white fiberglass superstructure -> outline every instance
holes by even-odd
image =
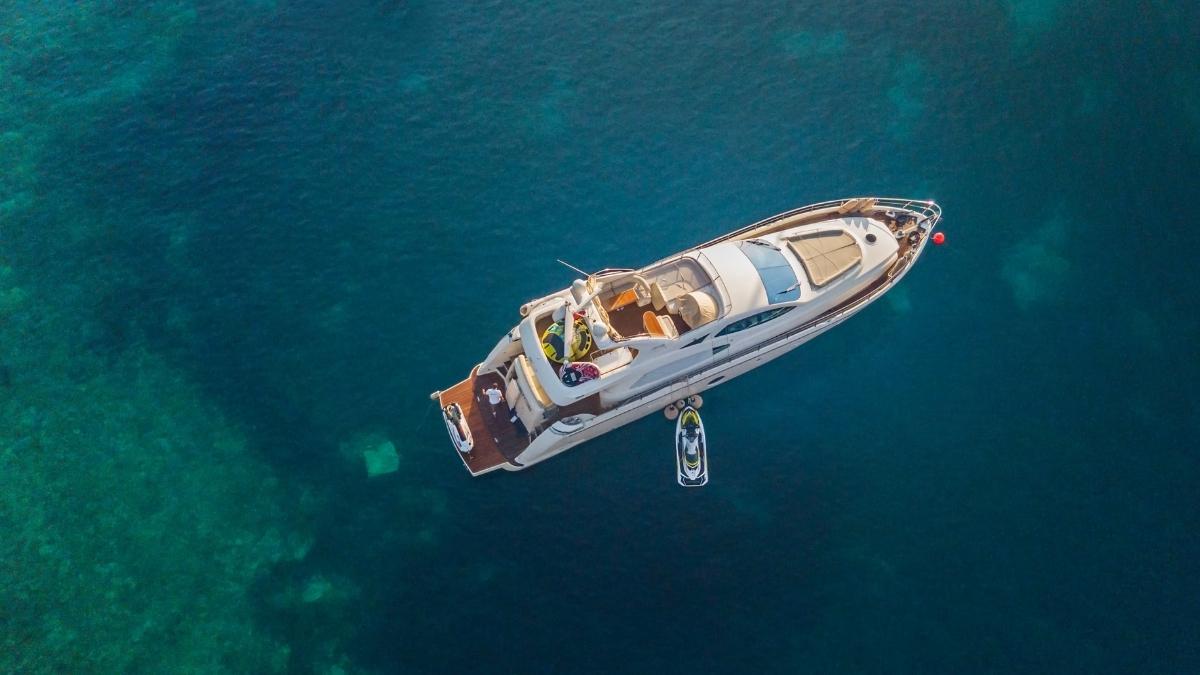
[[[472,448],[458,453],[473,476],[497,469],[520,470],[762,365],[833,327],[882,295],[903,277],[923,250],[942,214],[934,202],[866,197],[820,203],[783,213],[637,269],[607,269],[574,281],[570,287],[520,306],[521,320],[462,383],[433,394],[444,412],[463,417],[473,439]]]

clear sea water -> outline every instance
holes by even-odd
[[[106,595],[75,574],[15,563],[0,575],[24,575],[33,591],[5,596],[8,666],[49,672],[168,671],[185,662],[217,671],[468,673],[745,673],[1200,672],[1200,406],[1193,201],[1200,181],[1200,9],[1188,2],[775,2],[522,3],[149,0],[145,3],[9,3],[2,7],[0,268],[20,297],[0,296],[7,326],[65,326],[43,339],[11,338],[0,347],[0,393],[11,416],[55,409],[58,396],[95,396],[98,377],[133,397],[145,381],[127,355],[142,354],[185,399],[161,442],[144,433],[117,453],[88,456],[88,473],[110,477],[114,503],[92,519],[38,521],[19,536],[94,543],[161,517],[169,552],[152,537],[102,555],[84,547],[69,569],[127,579],[137,593]],[[946,247],[928,250],[900,288],[827,336],[705,395],[713,480],[700,491],[676,486],[669,423],[653,415],[524,473],[468,478],[426,396],[461,379],[517,319],[518,305],[571,282],[558,257],[584,268],[640,265],[760,218],[810,202],[863,193],[937,199],[945,210]],[[49,485],[46,503],[84,498],[71,482],[54,483],[54,445],[13,432],[4,456],[11,485]],[[249,561],[233,586],[184,562],[204,536],[220,561],[225,541],[297,540],[296,551]],[[245,619],[239,630],[278,647],[274,660],[256,661],[192,626],[206,598]],[[368,479],[351,439],[367,431],[388,437],[401,455],[399,472]],[[85,440],[159,400],[149,395],[68,424]],[[151,494],[122,467],[141,453],[170,459]],[[194,485],[221,505],[185,502],[170,513],[140,495],[172,494]],[[101,639],[80,605],[140,628]],[[242,440],[218,458],[201,442],[218,422]],[[5,502],[6,528],[31,521],[16,497]],[[63,394],[33,400],[36,383]]]

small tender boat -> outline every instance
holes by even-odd
[[[767,363],[846,320],[886,293],[912,268],[942,216],[937,204],[927,201],[865,197],[813,204],[768,218],[637,269],[605,269],[574,280],[569,287],[521,305],[521,319],[461,383],[435,393],[456,449],[473,442],[473,450],[458,453],[472,476],[496,470],[520,470]]]
[[[458,403],[452,403],[443,408],[443,417],[453,444],[460,453],[469,453],[473,447],[473,438],[461,407]]]
[[[708,466],[706,452],[706,440],[702,421],[697,410],[690,405],[686,405],[678,415],[676,431],[676,452],[678,481],[681,486],[704,486],[708,481]]]

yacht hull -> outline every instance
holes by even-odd
[[[508,463],[495,467],[509,471],[518,471],[562,453],[588,441],[593,440],[651,414],[659,413],[673,402],[699,394],[751,371],[790,352],[837,325],[862,308],[840,319],[805,335],[754,354],[749,354],[722,366],[718,366],[704,372],[702,377],[661,389],[643,399],[588,421],[583,428],[569,434],[553,433],[553,427],[533,440],[528,449],[519,456],[520,466]]]
[[[522,307],[523,323],[508,333],[465,381],[433,395],[443,409],[458,402],[476,444],[470,452],[458,453],[472,476],[499,470],[520,471],[661,410],[673,402],[702,393],[780,357],[852,317],[887,292],[908,273],[928,242],[930,233],[942,216],[935,203],[896,199],[856,198],[811,205],[760,221],[678,255],[715,250],[725,242],[741,243],[770,236],[797,235],[791,241],[819,236],[835,221],[851,223],[865,254],[876,253],[870,276],[866,275],[867,257],[862,258],[860,281],[837,266],[807,269],[810,310],[789,312],[785,318],[769,319],[771,328],[739,333],[752,338],[720,340],[728,331],[696,330],[665,338],[661,334],[626,344],[653,344],[653,340],[678,340],[667,354],[712,354],[700,359],[678,358],[664,369],[651,356],[646,369],[587,396],[560,387],[552,392],[559,398],[550,402],[540,386],[531,390],[528,385],[556,377],[544,361],[530,368],[526,345],[536,342],[534,320],[554,304],[571,306],[570,289],[530,302]],[[847,279],[846,287],[821,304],[822,275],[835,279],[840,273]],[[503,404],[489,404],[484,393],[488,388],[503,388],[508,395]],[[519,402],[539,398],[544,416],[534,415]],[[658,371],[669,372],[667,381],[637,386]],[[594,276],[603,282],[609,274],[629,274],[633,270],[605,270]],[[735,317],[714,324],[718,329],[734,321]],[[617,297],[606,306],[609,311],[622,301]],[[878,258],[883,250],[891,251],[886,259]],[[669,333],[673,326],[665,320],[663,328]],[[704,343],[690,352],[684,348]],[[848,242],[850,235],[837,235]]]

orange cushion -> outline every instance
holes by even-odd
[[[637,298],[636,292],[631,287],[616,296],[609,308],[610,310],[614,310],[636,302]]]
[[[643,321],[644,327],[647,333],[654,336],[663,336],[665,335],[660,324],[659,324],[657,316],[653,311],[646,311],[643,315]]]

